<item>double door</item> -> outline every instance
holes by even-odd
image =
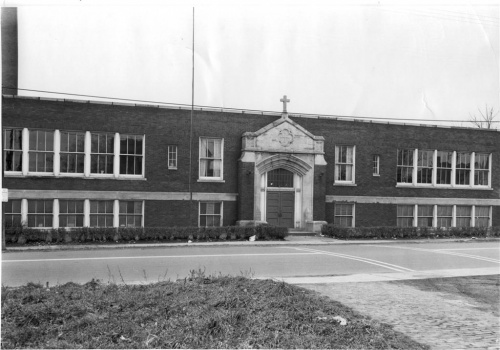
[[[268,191],[267,194],[266,219],[268,224],[278,226],[290,228],[294,228],[294,220],[295,198],[295,191]]]

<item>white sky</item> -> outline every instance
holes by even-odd
[[[195,104],[235,108],[280,111],[283,105],[278,101],[285,94],[292,100],[288,108],[290,113],[311,113],[375,117],[466,120],[486,104],[498,111],[500,106],[499,39],[499,6],[404,6],[374,5],[343,6],[297,5],[266,6],[254,4],[195,6]],[[191,104],[192,4],[184,5],[178,3],[174,5],[128,6],[24,6],[19,8],[19,87],[24,88],[91,95]],[[20,94],[40,96],[44,94],[20,92]]]

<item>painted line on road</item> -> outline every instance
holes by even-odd
[[[348,259],[362,262],[382,267],[396,271],[401,272],[414,272],[414,270],[410,269],[397,265],[392,264],[377,260],[355,256],[344,254],[339,253],[335,253],[327,251],[313,249],[307,248],[300,248],[282,247],[285,248],[289,248],[298,250],[303,251],[313,252],[321,254]]]
[[[435,251],[446,251],[463,250],[500,250],[500,246],[496,248],[459,248],[441,249],[435,249]]]
[[[474,255],[455,252],[441,250],[437,250],[418,248],[413,248],[398,246],[373,245],[368,245],[366,246],[375,247],[381,247],[386,248],[401,249],[417,251],[432,253],[449,255],[462,257],[474,259],[497,264],[500,264],[500,260],[492,258],[485,257]]]
[[[30,262],[43,262],[66,261],[107,260],[139,259],[154,259],[177,258],[189,258],[222,257],[242,257],[265,256],[284,256],[307,255],[318,255],[321,253],[311,252],[305,253],[275,253],[239,254],[228,254],[206,255],[187,255],[165,256],[135,256],[113,257],[99,257],[77,258],[62,258],[40,259],[4,260],[1,262],[3,263]]]

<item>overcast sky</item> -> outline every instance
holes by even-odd
[[[498,110],[500,106],[499,41],[499,6],[397,6],[372,4],[352,6],[263,6],[257,5],[195,6],[195,104],[235,108],[280,111],[282,106],[279,100],[285,93],[290,99],[289,112],[356,116],[399,119],[466,120],[486,104]],[[176,5],[168,6],[23,6],[18,9],[19,31],[19,86],[23,88],[92,95],[187,104],[191,104],[192,6]],[[28,95],[43,95],[39,93],[19,92]]]

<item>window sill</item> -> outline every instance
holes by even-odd
[[[373,177],[380,177],[380,174],[373,174]]]
[[[59,179],[64,178],[73,179],[96,180],[124,180],[143,181],[147,181],[147,178],[140,176],[123,176],[115,177],[112,175],[91,175],[87,177],[83,175],[61,174],[56,176],[56,175],[48,173],[31,173],[27,175],[19,174],[12,174],[5,173],[5,177],[14,178],[42,178]]]
[[[448,185],[426,185],[418,184],[420,185],[406,184],[396,184],[396,188],[408,188],[429,189],[440,189],[467,190],[493,190],[493,188],[492,187],[484,186],[472,186],[454,185],[456,186]]]
[[[335,182],[334,184],[333,182],[333,186],[342,186],[351,187],[355,187],[358,185],[354,183],[339,183]]]
[[[204,182],[221,183],[225,183],[225,180],[221,179],[207,179],[203,178],[205,179],[198,179],[197,182]]]

